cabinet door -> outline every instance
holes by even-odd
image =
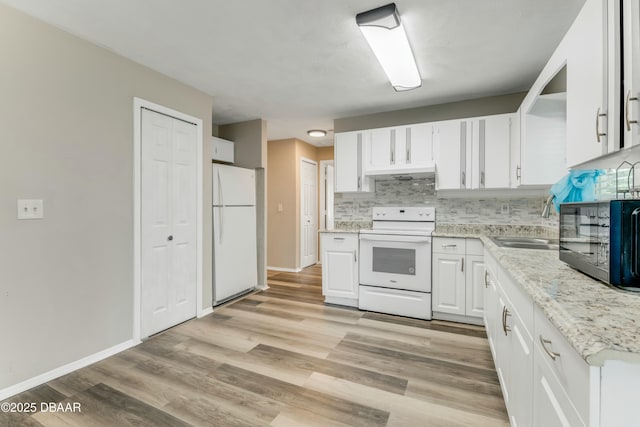
[[[348,192],[371,191],[370,179],[363,176],[362,165],[362,160],[363,138],[366,138],[366,132],[347,132],[335,134],[334,150],[335,192]]]
[[[509,379],[510,378],[511,350],[511,346],[508,328],[508,311],[507,300],[501,293],[500,287],[498,290],[498,296],[497,309],[498,315],[496,332],[494,340],[495,348],[495,356],[494,361],[501,386],[506,407],[509,408],[511,399],[511,391]]]
[[[357,260],[355,250],[350,250],[328,249],[323,252],[322,275],[323,273],[323,293],[325,297],[330,297],[356,299],[358,295]]]
[[[507,319],[509,332],[508,333],[510,341],[510,367],[508,380],[509,384],[510,400],[508,409],[511,425],[516,426],[528,427],[532,425],[532,412],[531,407],[533,388],[532,380],[533,376],[533,344],[532,339],[525,329],[522,321],[514,311]],[[538,424],[542,426],[547,424]]]
[[[492,274],[490,270],[487,270],[487,285],[484,291],[484,306],[484,322],[491,351],[495,361],[496,359],[496,353],[495,342],[497,333],[498,323],[500,317],[499,300],[497,288],[497,278]]]
[[[384,128],[382,129],[374,129],[370,131],[368,137],[364,140],[365,148],[365,172],[382,171],[390,169],[395,164],[395,144],[393,140],[395,139],[395,129],[391,128]]]
[[[484,133],[484,158],[481,162],[480,167],[480,188],[508,188],[510,183],[510,153],[511,123],[513,115],[499,115],[490,117],[484,118],[484,132],[481,130],[480,134]]]
[[[517,188],[521,183],[521,158],[520,160],[521,151],[520,147],[521,141],[520,129],[521,113],[521,109],[519,109],[512,117],[510,131],[510,188]]]
[[[485,272],[484,259],[483,255],[466,255],[465,271],[466,275],[465,279],[466,285],[466,295],[465,302],[466,302],[465,315],[469,316],[482,318],[484,313]]]
[[[623,22],[623,38],[624,58],[623,71],[625,78],[624,83],[624,108],[623,112],[624,116],[623,143],[624,147],[636,145],[640,144],[640,3],[636,0],[623,0],[622,4]],[[619,147],[612,147],[610,142],[609,149],[615,149]]]
[[[452,314],[465,315],[465,290],[464,255],[433,253],[433,303],[432,307],[433,311]]]
[[[466,188],[467,184],[466,169],[466,163],[467,125],[466,121],[455,120],[450,121],[434,123],[434,150],[436,166],[436,189],[440,190],[457,189]]]
[[[406,133],[406,141],[403,154],[405,162],[408,166],[418,167],[429,166],[433,163],[433,126],[430,122],[409,126]]]
[[[567,140],[566,151],[567,166],[570,167],[597,157],[607,152],[607,118],[599,114],[607,114],[607,84],[605,70],[605,65],[608,61],[607,52],[607,0],[587,0],[567,34],[568,46],[567,53],[566,136]]]
[[[546,356],[536,343],[533,353],[533,421],[532,425],[536,426],[555,427],[566,427],[585,426],[585,423],[580,418],[567,395],[559,383],[544,359]]]

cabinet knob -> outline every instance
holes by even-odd
[[[172,241],[173,240],[173,236],[171,235],[170,234],[167,238],[168,241]]]

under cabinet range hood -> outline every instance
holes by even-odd
[[[375,178],[376,180],[383,179],[389,179],[408,180],[412,178],[418,178],[431,177],[435,176],[436,170],[435,162],[428,163],[422,163],[418,166],[404,165],[401,167],[385,168],[370,170],[365,170],[364,175]]]

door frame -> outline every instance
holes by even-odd
[[[317,161],[304,157],[300,157],[299,162],[300,167],[298,177],[300,185],[300,192],[299,190],[300,200],[298,230],[300,234],[299,243],[300,243],[299,256],[299,269],[307,268],[302,263],[304,247],[303,245],[304,241],[304,237],[302,219],[304,208],[303,202],[304,188],[302,184],[302,163],[308,163],[315,166],[316,172],[315,170],[316,187],[315,196],[316,205],[315,209],[316,223],[316,235],[318,230],[318,165]],[[318,238],[316,241],[316,252],[318,251],[317,244]],[[316,253],[315,261],[317,262],[318,253]]]
[[[335,167],[334,160],[321,160],[319,170],[319,190],[323,191],[318,191],[319,195],[319,208],[318,223],[323,225],[317,227],[320,230],[325,230],[325,221],[319,221],[322,219],[324,220],[326,217],[325,211],[327,210],[326,201],[326,167],[330,165]]]
[[[134,160],[133,164],[134,172],[133,251],[133,264],[134,270],[133,285],[133,338],[136,342],[141,340],[141,321],[142,301],[141,297],[142,285],[142,243],[141,238],[142,228],[141,224],[142,220],[141,202],[142,194],[142,157],[141,112],[143,108],[194,124],[196,128],[197,143],[196,152],[196,230],[196,316],[200,317],[206,314],[202,307],[203,295],[203,165],[204,150],[203,143],[203,120],[140,98],[134,97],[133,101],[134,129]]]

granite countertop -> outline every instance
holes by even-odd
[[[486,250],[491,253],[510,275],[531,297],[536,304],[588,364],[602,366],[606,360],[616,359],[640,364],[640,295],[612,288],[573,269],[558,259],[558,251],[504,248],[498,247],[489,237],[480,237]]]
[[[330,230],[319,230],[319,233],[336,234],[357,234],[359,233],[359,229],[332,229]]]

